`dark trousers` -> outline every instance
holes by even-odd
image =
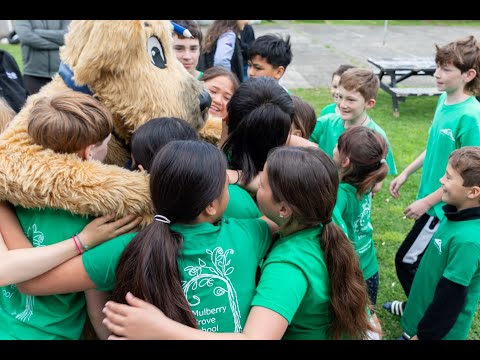
[[[395,264],[397,276],[407,297],[409,296],[414,277],[421,260],[429,243],[438,227],[439,218],[425,214],[417,220],[416,220],[412,228],[399,248],[395,257]]]
[[[23,78],[25,86],[30,95],[35,94],[40,90],[40,88],[46,84],[51,81],[51,78],[37,77],[36,76],[24,75]]]

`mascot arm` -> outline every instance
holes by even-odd
[[[29,208],[36,207],[46,207],[67,210],[76,214],[98,216],[114,213],[118,218],[132,213],[136,215],[145,216],[144,221],[150,220],[152,212],[149,189],[149,178],[147,173],[133,172],[117,166],[103,164],[97,161],[83,161],[74,154],[59,154],[50,150],[46,150],[37,145],[24,143],[17,146],[5,145],[0,147],[0,156],[3,160],[0,164],[0,200],[7,200],[13,204]]]
[[[56,294],[61,294],[84,291],[90,289],[95,289],[96,286],[88,275],[84,266],[81,255],[76,257],[67,261],[44,274],[33,279],[32,279],[16,285],[19,291],[28,295],[42,296]]]

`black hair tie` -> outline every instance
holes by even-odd
[[[332,218],[329,218],[329,219],[321,223],[325,226],[326,225],[327,225],[332,222]]]

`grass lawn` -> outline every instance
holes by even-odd
[[[413,220],[404,219],[403,210],[415,199],[422,172],[418,171],[410,177],[401,189],[401,197],[397,199],[392,198],[388,191],[389,184],[395,177],[390,174],[385,181],[382,189],[373,200],[372,213],[372,222],[374,229],[374,240],[377,250],[380,280],[377,304],[378,309],[377,314],[382,324],[385,339],[394,339],[401,334],[400,318],[386,312],[380,305],[388,301],[405,299],[405,295],[396,275],[394,261],[396,251],[413,225]],[[386,132],[392,147],[397,168],[399,173],[425,149],[429,129],[438,97],[408,97],[405,103],[400,103],[400,118],[394,118],[392,112],[392,104],[391,97],[380,89],[376,104],[369,114]],[[299,96],[311,104],[319,115],[322,107],[332,102],[329,89],[291,89],[292,93]],[[468,339],[480,340],[480,318],[477,311]]]
[[[372,222],[374,227],[374,239],[377,249],[377,255],[379,263],[380,282],[377,302],[378,310],[377,314],[382,324],[385,339],[394,339],[400,335],[401,331],[399,318],[385,312],[381,307],[383,303],[393,300],[404,300],[404,294],[400,284],[397,280],[394,263],[395,253],[413,224],[413,220],[403,219],[403,211],[415,198],[420,180],[420,171],[411,176],[401,190],[401,199],[394,199],[389,195],[388,186],[395,176],[389,175],[383,184],[383,188],[373,200]],[[400,103],[400,118],[393,118],[391,97],[379,89],[376,106],[368,113],[386,132],[393,150],[397,169],[399,173],[425,149],[428,130],[431,123],[435,107],[438,97],[410,97],[404,103]],[[313,105],[318,115],[325,105],[332,103],[329,88],[320,89],[290,89],[292,93],[299,96]],[[21,70],[22,66],[20,45],[6,45],[0,44],[0,49],[5,49],[15,57]],[[470,333],[469,339],[480,340],[480,317],[477,310]]]
[[[21,49],[20,45],[16,44],[17,45],[5,44],[0,44],[0,49],[4,50],[11,54],[16,60],[19,67],[21,71],[23,70],[21,56]]]

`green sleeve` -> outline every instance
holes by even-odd
[[[252,301],[252,306],[260,306],[271,310],[281,315],[290,323],[293,318],[305,295],[308,287],[308,282],[303,272],[296,266],[290,263],[285,263],[273,262],[266,265],[263,270],[261,276],[254,298]]]
[[[343,186],[339,186],[338,190],[337,199],[335,206],[342,217],[346,210],[348,201],[348,195],[346,191],[341,187]]]
[[[324,130],[323,121],[320,120],[320,118],[318,118],[314,129],[310,137],[309,136],[309,140],[317,144],[318,144],[320,139],[322,135]]]
[[[466,115],[462,120],[462,122],[465,122],[470,125],[465,127],[459,134],[459,144],[458,148],[466,146],[480,146],[480,121],[474,117],[470,116],[466,117]]]
[[[95,284],[98,290],[107,291],[112,290],[115,280],[115,272],[120,258],[123,251],[130,241],[135,237],[136,233],[127,233],[104,243],[86,252],[82,256],[82,260],[86,271],[90,278]]]
[[[231,223],[235,222],[244,229],[245,232],[250,236],[252,240],[253,246],[258,264],[265,257],[267,252],[271,245],[272,241],[272,235],[270,229],[268,225],[264,220],[260,219],[228,219]]]
[[[252,220],[252,224],[255,228],[253,233],[259,233],[258,239],[259,239],[257,246],[258,251],[257,256],[258,264],[263,259],[264,259],[272,243],[272,234],[268,225],[264,220],[259,219]]]
[[[467,287],[478,270],[480,255],[480,245],[470,242],[460,242],[458,243],[452,244],[448,259],[448,263],[443,275],[446,278],[451,281]]]
[[[332,213],[332,221],[341,228],[343,232],[347,235],[348,231],[344,220],[343,219],[341,214],[342,214],[337,207],[336,205]]]
[[[325,106],[325,107],[321,109],[320,116],[323,116],[331,113],[335,113],[336,105],[337,105],[334,101],[334,103],[329,104]]]
[[[387,164],[389,168],[389,174],[391,175],[395,175],[397,174],[397,170],[393,155],[393,152],[391,147],[389,143],[388,144],[388,151],[386,159]]]

